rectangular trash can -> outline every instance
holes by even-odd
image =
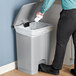
[[[18,70],[19,70],[26,73],[30,74],[34,74],[38,73],[38,65],[41,63],[49,64],[50,60],[49,62],[50,55],[51,47],[50,43],[51,45],[51,35],[53,28],[53,26],[49,24],[41,22],[36,22],[38,23],[34,22],[31,22],[29,26],[28,27],[24,27],[24,25],[16,26],[15,25],[16,34],[17,48],[17,58]]]
[[[32,18],[30,18],[30,12],[31,14],[35,13],[33,12],[35,11],[36,14],[37,8],[36,10],[36,6],[37,7],[41,5],[38,5],[41,3],[29,3],[31,4],[27,4],[22,7],[17,16],[15,20],[14,25],[16,32],[16,36],[17,52],[17,62],[18,70],[19,70],[26,73],[31,74],[37,74],[38,72],[38,65],[41,63],[49,64],[51,47],[51,35],[54,28],[54,26],[45,22],[46,23],[42,22],[36,22],[38,23],[34,22],[31,22],[28,27],[24,27],[24,24],[33,20],[34,20],[35,14],[33,15],[32,16]]]

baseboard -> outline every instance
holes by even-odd
[[[0,75],[10,71],[15,69],[16,67],[16,62],[11,62],[13,63],[10,63],[6,65],[0,67]]]

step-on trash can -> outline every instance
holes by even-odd
[[[38,65],[41,63],[49,64],[50,63],[49,58],[50,58],[51,44],[51,35],[53,28],[54,27],[50,24],[42,22],[31,22],[30,21],[29,26],[24,26],[26,22],[27,22],[27,19],[25,19],[25,21],[21,21],[24,20],[26,12],[25,11],[24,13],[25,9],[23,9],[27,7],[25,5],[20,11],[15,21],[14,27],[15,27],[16,32],[16,36],[17,52],[17,60],[18,70],[19,70],[26,73],[30,74],[34,74],[38,73]],[[25,22],[25,23],[21,23],[24,22]]]

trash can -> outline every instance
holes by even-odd
[[[51,44],[50,46],[51,42],[51,33],[53,29],[53,26],[49,24],[41,22],[31,22],[28,27],[24,27],[24,26],[23,24],[19,26],[15,26],[16,34],[17,48],[17,60],[18,58],[17,62],[18,66],[18,70],[19,70],[26,73],[30,74],[34,74],[38,73],[38,65],[41,63],[49,64],[50,60],[49,62],[50,55],[49,54],[51,50]]]
[[[50,24],[49,24],[46,22],[41,21],[43,22],[36,22],[38,23],[31,21],[34,20],[35,16],[35,15],[34,10],[35,12],[35,8],[37,11],[36,7],[40,6],[39,4],[41,3],[29,3],[31,4],[27,4],[23,6],[22,7],[17,16],[14,22],[14,26],[16,31],[16,36],[17,52],[17,62],[18,70],[19,70],[26,73],[30,74],[34,74],[38,73],[38,65],[41,63],[49,64],[50,63],[50,59],[51,43],[51,36],[53,29],[54,26]],[[29,25],[30,26],[26,26],[27,21],[28,22],[30,22]],[[32,15],[32,18],[30,18],[30,14]],[[32,13],[33,14],[34,13],[34,14],[33,16]]]

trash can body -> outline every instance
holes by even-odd
[[[48,58],[50,58],[51,44],[51,34],[53,29],[52,25],[45,23],[39,22],[35,24],[38,26],[33,25],[32,27],[32,31],[31,29],[27,29],[28,27],[25,28],[23,25],[19,26],[17,26],[15,27],[16,31],[16,35],[17,47],[17,57],[18,61],[17,59],[18,65],[18,70],[22,71],[29,74],[34,74],[38,73],[38,65],[41,63],[49,64],[50,63],[50,59]],[[34,21],[33,23],[35,23]],[[39,27],[40,25],[40,29]]]

